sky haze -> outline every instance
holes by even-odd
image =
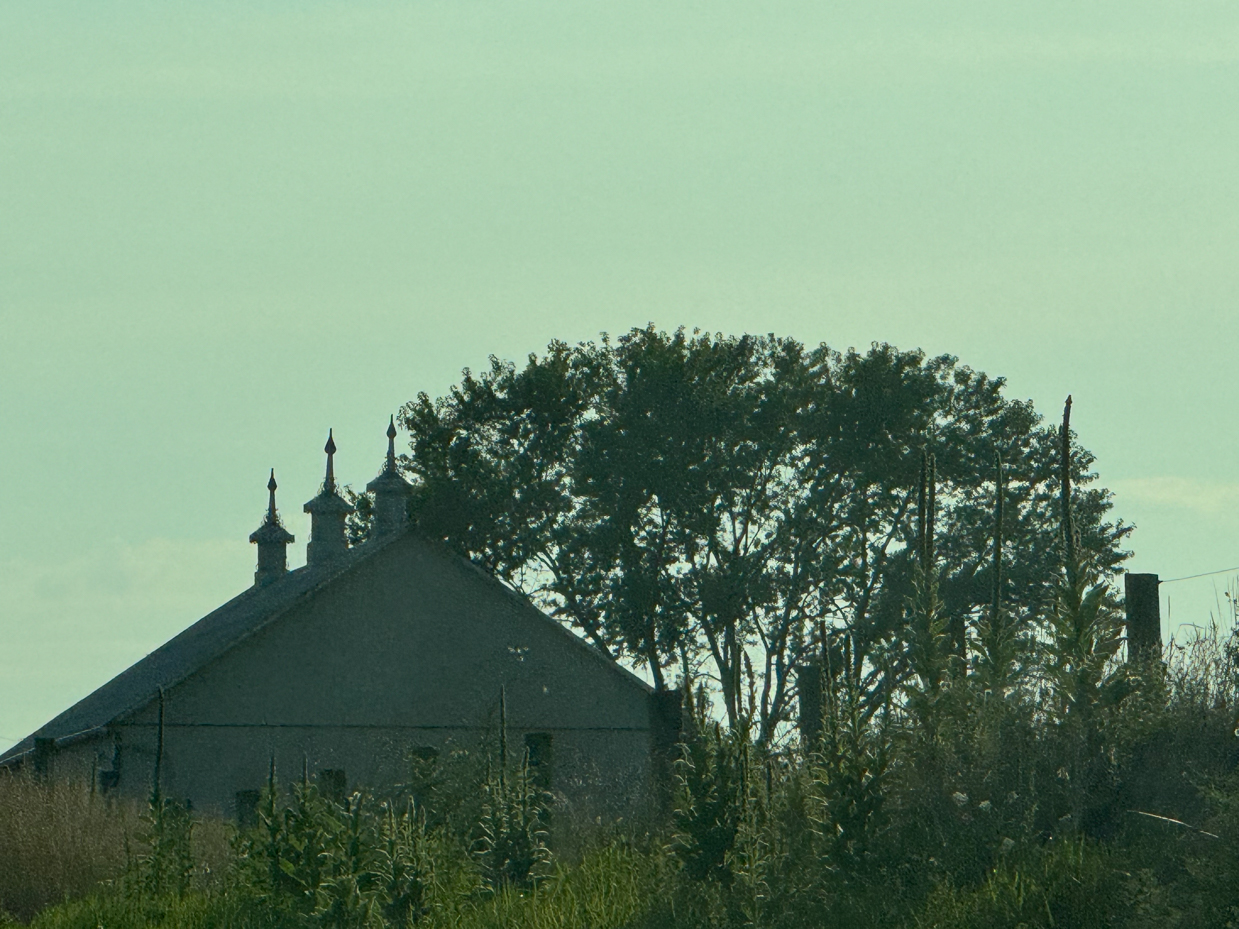
[[[864,3],[217,3],[104,3],[0,3],[0,470],[6,492],[0,513],[0,748],[26,734],[250,583],[269,467],[275,468],[294,566],[303,563],[309,523],[300,506],[317,491],[328,427],[335,429],[338,476],[359,488],[379,471],[389,415],[420,391],[439,396],[469,367],[652,323],[726,333],[769,332],[844,349],[879,341],[959,356],[1053,419],[1073,393],[1073,424],[1115,497],[1115,516],[1136,524],[1130,568],[1170,578],[1237,566],[1239,279],[1239,6],[1222,3]],[[1226,574],[1162,588],[1167,633],[1225,610]]]

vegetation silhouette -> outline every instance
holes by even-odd
[[[412,510],[420,525],[527,592],[615,657],[644,665],[659,687],[682,687],[684,714],[670,816],[629,823],[580,822],[532,778],[528,760],[509,759],[502,701],[497,744],[411,761],[407,784],[379,795],[327,798],[306,770],[289,793],[272,770],[256,824],[235,834],[228,860],[207,871],[197,837],[218,833],[153,792],[149,828],[133,833],[136,879],[42,911],[33,925],[48,927],[296,926],[716,927],[1232,927],[1239,921],[1239,640],[1213,624],[1155,654],[1126,651],[1121,613],[1111,585],[1129,528],[1107,519],[1109,500],[1070,429],[1070,398],[1056,427],[1001,395],[1002,383],[943,359],[876,345],[865,355],[806,349],[787,339],[657,333],[650,327],[598,345],[554,345],[522,369],[497,361],[434,403],[423,396],[403,410],[415,453],[403,463],[418,484]],[[34,838],[65,827],[48,809],[73,791],[23,780],[0,792],[0,841],[0,903],[11,908],[13,878],[46,842]],[[82,821],[114,823],[91,794]],[[578,835],[571,853],[557,852],[556,831]],[[365,537],[365,510],[359,506],[352,531]]]
[[[597,343],[553,344],[522,367],[494,358],[480,376],[467,371],[447,395],[433,401],[424,393],[400,411],[413,451],[401,463],[417,487],[411,510],[420,530],[441,539],[523,592],[610,655],[641,666],[658,688],[673,686],[667,675],[684,666],[716,683],[728,727],[752,724],[758,744],[773,745],[787,738],[797,702],[797,675],[823,647],[817,632],[850,638],[852,661],[869,672],[866,691],[881,692],[881,667],[903,676],[912,647],[905,617],[918,552],[912,520],[923,454],[933,463],[936,537],[932,581],[956,654],[999,595],[1013,616],[1042,612],[1056,596],[1051,579],[1061,562],[1058,507],[1064,475],[1068,480],[1081,559],[1100,579],[1111,578],[1127,554],[1121,547],[1132,528],[1109,520],[1110,494],[1094,480],[1092,455],[1071,441],[1067,473],[1060,467],[1060,430],[1044,425],[1029,403],[1004,398],[1002,382],[942,357],[876,344],[866,353],[807,348],[791,338],[658,331],[652,326]],[[992,534],[992,465],[996,453],[1003,455],[1005,497],[1001,549],[1012,554],[1000,578],[986,553]],[[754,706],[745,704],[747,663],[757,686]]]

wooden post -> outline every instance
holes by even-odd
[[[1161,658],[1162,646],[1160,621],[1159,580],[1157,574],[1140,574],[1126,573],[1125,578],[1125,599],[1128,660],[1135,661]]]
[[[674,763],[679,751],[679,746],[683,740],[683,706],[684,690],[656,690],[650,695],[649,710],[649,723],[652,778],[657,807],[660,813],[668,812],[672,806],[674,782]]]
[[[165,701],[163,687],[158,687],[158,708],[156,749],[153,776],[153,804],[158,805],[162,798],[162,769],[164,750],[164,731]]]
[[[799,697],[799,726],[804,752],[819,750],[822,730],[823,699],[824,695],[823,667],[819,661],[813,660],[805,663],[798,671],[797,686]]]

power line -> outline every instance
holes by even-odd
[[[1239,566],[1236,567],[1182,577],[1172,579],[1160,580],[1159,583],[1164,584],[1212,576],[1231,573],[1239,572]]]

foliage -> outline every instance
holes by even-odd
[[[349,485],[344,485],[341,489],[341,496],[353,509],[347,515],[345,521],[346,540],[351,547],[360,544],[368,538],[372,530],[374,518],[374,493],[365,491],[357,492]]]
[[[717,724],[705,726],[701,734],[686,745],[675,766],[676,802],[675,806],[673,848],[687,875],[694,880],[713,880],[729,886],[733,877],[732,852],[751,797],[750,782],[750,748],[747,738],[733,731],[724,735]]]
[[[238,841],[238,867],[242,885],[255,901],[272,911],[298,915],[303,925],[330,927],[407,926],[416,922],[427,912],[436,883],[432,839],[425,829],[424,819],[410,798],[399,808],[395,800],[377,801],[362,791],[352,794],[342,805],[324,796],[308,776],[293,787],[290,803],[283,804],[273,769],[260,806],[258,828]]]
[[[679,765],[676,811],[665,832],[636,829],[603,837],[572,861],[562,858],[531,868],[528,881],[504,866],[521,856],[495,854],[491,866],[470,854],[455,832],[467,814],[476,839],[483,810],[499,789],[494,758],[489,781],[462,764],[432,777],[442,798],[478,791],[475,803],[449,802],[453,813],[425,816],[404,798],[354,795],[344,804],[324,798],[310,777],[284,792],[272,777],[255,829],[235,840],[233,865],[215,883],[194,879],[184,893],[132,894],[109,890],[42,910],[33,925],[59,929],[215,926],[298,929],[314,926],[535,927],[869,927],[1205,927],[1231,927],[1239,914],[1239,714],[1236,637],[1210,628],[1168,650],[1164,667],[1126,669],[1128,690],[1121,700],[1097,699],[1088,712],[1107,777],[1090,779],[1075,724],[1047,694],[1053,645],[1020,660],[1023,672],[1005,694],[996,694],[977,672],[958,673],[933,706],[917,713],[897,693],[871,714],[849,640],[839,638],[822,667],[822,721],[814,743],[773,752],[697,711]],[[152,854],[150,826],[132,834],[135,856]],[[531,796],[530,784],[511,768],[510,797]],[[549,832],[583,827],[558,815]]]
[[[142,897],[183,896],[190,889],[195,867],[192,838],[195,824],[191,813],[185,804],[165,797],[157,787],[151,793],[147,809],[142,817],[142,828],[136,835],[140,850],[131,856],[125,882],[127,891]]]
[[[785,740],[796,699],[796,674],[815,654],[820,626],[850,634],[860,664],[885,651],[902,659],[914,545],[910,519],[922,450],[936,456],[939,545],[936,552],[941,615],[958,643],[965,623],[978,623],[993,601],[992,561],[985,554],[991,523],[988,485],[995,448],[1007,463],[1003,549],[1016,553],[997,586],[1010,611],[1042,612],[1052,596],[1048,581],[1060,559],[1057,525],[1059,431],[1043,426],[1029,404],[1003,398],[1003,382],[962,366],[951,356],[934,358],[876,343],[866,354],[807,348],[791,338],[664,333],[651,326],[599,344],[551,344],[544,356],[531,355],[523,368],[496,358],[480,376],[466,371],[459,385],[437,401],[423,394],[401,410],[413,451],[401,464],[417,486],[412,509],[421,531],[443,539],[571,625],[606,653],[644,666],[657,686],[667,686],[668,670],[686,664],[712,681],[731,729],[751,724],[764,746]],[[1117,568],[1129,527],[1106,521],[1110,494],[1089,484],[1091,455],[1074,445],[1070,464],[1077,531],[1090,565],[1102,578]],[[746,675],[756,684],[746,705]]]
[[[936,889],[917,921],[920,926],[938,929],[1023,929],[1067,927],[1106,929],[1130,906],[1131,895],[1124,885],[1124,875],[1114,867],[1106,854],[1083,840],[1067,840],[1039,849],[1021,864],[1003,863],[981,885],[962,891],[945,884]]]
[[[668,822],[601,837],[575,858],[549,855],[555,837],[584,827],[550,808],[527,763],[508,765],[505,699],[500,691],[498,745],[418,761],[393,795],[327,799],[306,772],[286,795],[272,770],[256,828],[237,838],[226,880],[201,882],[188,811],[156,796],[134,840],[132,893],[102,892],[43,910],[33,924],[46,927],[484,927],[857,927],[1234,928],[1239,916],[1239,632],[1210,625],[1160,655],[1124,654],[1120,610],[1107,583],[1127,529],[1105,523],[1106,494],[1077,488],[1091,460],[1072,440],[1068,406],[1059,429],[1042,429],[1028,408],[1001,400],[997,383],[942,360],[876,347],[867,356],[807,352],[784,340],[669,336],[648,329],[603,346],[558,346],[520,372],[499,363],[436,405],[423,398],[410,409],[421,463],[418,518],[516,584],[526,582],[606,649],[682,670],[686,715]],[[801,740],[771,737],[795,697],[801,706]],[[729,726],[714,717],[701,668],[712,669]],[[657,468],[635,467],[641,442],[653,450]],[[511,535],[494,537],[487,507]],[[94,799],[77,812],[98,816]]]

